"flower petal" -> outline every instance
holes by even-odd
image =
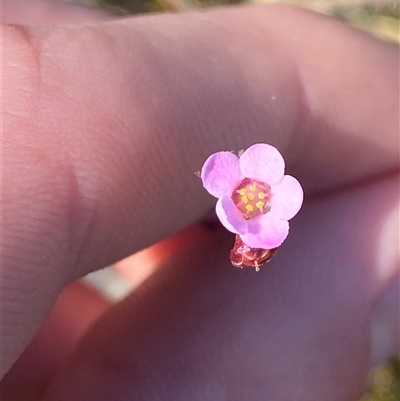
[[[246,178],[250,178],[269,184],[275,184],[280,182],[284,175],[285,163],[283,158],[279,151],[271,145],[259,143],[251,146],[242,154],[239,160],[241,172]]]
[[[217,201],[216,208],[216,213],[219,219],[226,229],[233,233],[240,234],[246,234],[249,228],[247,220],[243,216],[242,214],[237,208],[229,196],[223,196]]]
[[[218,198],[225,195],[231,195],[234,190],[244,178],[240,171],[238,156],[230,152],[223,151],[212,154],[205,162],[202,168],[201,177],[203,185],[210,194]]]
[[[277,219],[274,215],[268,213],[259,217],[248,220],[249,228],[249,232],[241,236],[244,243],[250,247],[255,248],[271,249],[279,247],[287,237],[289,232],[289,222]]]
[[[271,186],[271,213],[278,218],[285,220],[289,220],[295,216],[302,206],[304,193],[299,181],[295,178],[289,175],[285,175],[281,182],[278,184]]]

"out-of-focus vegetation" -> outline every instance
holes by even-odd
[[[400,41],[399,32],[399,25],[400,5],[398,0],[80,0],[81,2],[92,3],[98,3],[116,12],[125,13],[138,13],[172,11],[182,11],[216,5],[223,5],[245,3],[272,3],[295,4],[329,14],[372,32],[384,38],[396,41]]]
[[[327,13],[339,19],[346,21],[386,39],[398,42],[400,41],[399,31],[400,11],[400,5],[398,0],[69,0],[90,5],[99,4],[103,7],[118,14],[129,14],[168,11],[184,11],[190,9],[202,8],[215,5],[229,5],[243,3],[273,3],[294,4],[312,9],[320,12]],[[400,401],[400,358],[395,358],[384,366],[377,368],[371,375],[371,388],[359,401]]]
[[[261,0],[252,0],[262,2],[275,2],[301,5],[322,12],[330,14],[339,19],[344,20],[384,38],[396,41],[400,41],[399,34],[399,23],[400,5],[398,0],[285,0],[281,1]]]
[[[400,358],[395,358],[384,366],[377,368],[371,375],[371,385],[370,389],[359,401],[400,401]]]

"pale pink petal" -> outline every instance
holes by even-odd
[[[272,249],[280,246],[287,237],[289,232],[289,222],[277,219],[273,214],[267,213],[256,218],[248,220],[249,228],[249,232],[241,236],[243,242],[247,245],[254,248]]]
[[[240,171],[238,156],[230,152],[222,152],[214,153],[206,160],[202,168],[201,177],[205,189],[212,195],[219,198],[224,195],[231,195],[234,190],[244,178]]]
[[[279,151],[271,145],[259,143],[251,146],[242,154],[239,160],[241,172],[247,178],[251,178],[269,184],[275,184],[280,182],[284,175],[285,163],[283,158]]]
[[[295,216],[302,206],[304,196],[302,187],[297,179],[289,175],[285,175],[282,181],[278,184],[271,186],[271,213],[277,217],[284,220],[289,220]]]
[[[237,208],[229,196],[223,196],[217,201],[216,208],[216,213],[219,219],[226,229],[234,233],[241,234],[245,234],[248,230],[248,223],[241,213]]]

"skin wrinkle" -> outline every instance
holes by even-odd
[[[70,249],[68,253],[72,263],[78,258],[73,258],[74,252],[79,244],[84,245],[88,230],[84,223],[88,220],[82,211],[80,192],[73,168],[69,168],[65,160],[59,162],[54,160],[54,155],[50,159],[44,152],[40,152],[40,159],[36,158],[31,164],[28,164],[30,170],[35,170],[35,166],[39,166],[44,167],[45,173],[45,177],[51,177],[54,171],[63,172],[65,173],[55,177],[56,182],[49,195],[49,186],[40,187],[35,189],[35,194],[38,199],[36,208],[33,202],[26,209],[26,202],[24,199],[24,194],[28,199],[32,192],[31,188],[26,188],[25,193],[20,193],[20,198],[16,200],[13,198],[8,201],[9,206],[23,210],[19,213],[20,218],[26,217],[26,221],[23,228],[29,232],[25,235],[15,234],[14,239],[12,234],[6,236],[9,240],[13,239],[18,241],[20,249],[26,250],[26,246],[22,246],[21,241],[24,242],[24,237],[28,236],[27,242],[37,241],[35,238],[30,237],[34,228],[38,226],[38,220],[41,226],[47,226],[47,233],[44,233],[42,228],[35,230],[38,235],[37,245],[32,253],[35,254],[43,243],[50,243],[56,241],[52,254],[55,260],[59,259],[58,255],[61,249],[66,248]],[[66,214],[65,221],[69,223],[69,228],[65,237],[61,234],[61,238],[57,239],[54,235],[59,229],[59,222],[60,210]],[[15,223],[13,227],[11,222],[6,225],[10,229],[19,230],[19,224]],[[54,196],[58,188],[60,189],[59,193],[63,192],[69,194],[66,196]],[[34,147],[25,148],[30,154],[38,152]],[[28,258],[30,264],[35,263],[33,258]],[[65,274],[64,279],[68,278],[67,277],[68,270],[64,269]],[[43,258],[37,265],[43,264]],[[83,226],[83,234],[79,229]],[[65,240],[69,236],[71,240]]]
[[[40,44],[32,42],[32,36],[28,27],[20,25],[8,26],[6,30],[3,24],[1,34],[3,46],[4,44],[3,40],[15,40],[21,46],[20,49],[22,54],[29,54],[29,59],[33,64],[28,63],[24,64],[29,68],[19,67],[28,72],[34,72],[34,76],[32,79],[36,81],[36,84],[30,81],[28,87],[33,88],[28,92],[35,96],[35,102],[30,101],[29,104],[30,113],[28,113],[27,118],[31,120],[31,116],[37,114],[39,106],[40,92],[40,85],[42,81],[40,63]],[[21,110],[20,96],[17,96],[19,107],[14,107],[14,110]],[[20,85],[18,87],[18,91],[27,90],[26,86]],[[3,60],[10,62],[8,58],[4,57]],[[11,65],[15,68],[19,63]],[[3,95],[3,102],[7,97]],[[5,84],[1,87],[4,88]]]
[[[21,311],[20,315],[25,315],[24,319],[14,320],[15,314],[11,313],[4,315],[2,325],[2,332],[20,333],[9,346],[7,355],[14,355],[16,350],[21,348],[21,344],[26,344],[38,327],[50,308],[49,303],[44,309],[41,305],[45,298],[55,300],[66,279],[69,275],[68,269],[54,270],[54,265],[66,264],[65,257],[73,258],[74,247],[70,247],[70,252],[65,251],[66,247],[65,237],[60,222],[69,220],[61,217],[68,208],[66,204],[66,199],[76,200],[62,195],[66,193],[74,196],[74,192],[66,183],[67,179],[62,178],[65,169],[62,162],[55,160],[54,153],[50,156],[34,147],[28,144],[16,154],[23,158],[24,164],[19,160],[8,161],[11,147],[3,147],[3,163],[14,168],[6,170],[2,180],[8,196],[4,204],[11,206],[3,211],[3,232],[2,243],[3,251],[2,260],[4,264],[2,272],[3,286],[8,289],[13,288],[15,297],[10,300],[10,292],[3,290],[2,305],[5,311],[9,308]],[[19,186],[11,185],[9,178],[10,174],[15,174],[16,170],[21,172],[21,177],[37,177],[38,185],[34,185],[32,181],[27,182],[23,191],[18,191]],[[32,228],[40,226],[37,230],[40,235],[32,237],[32,230],[29,229],[30,224]],[[7,217],[13,213],[17,215],[18,219],[11,220]],[[11,362],[5,357],[1,364],[6,366]],[[11,272],[17,280],[9,280],[7,275]],[[12,211],[10,207],[21,209],[21,213]],[[24,330],[20,330],[18,322],[22,322]],[[27,305],[36,305],[34,311]],[[70,236],[76,240],[76,232]],[[15,305],[11,308],[10,301]],[[20,223],[25,219],[22,227]],[[20,307],[15,307],[16,302]],[[53,176],[55,170],[57,175]],[[48,295],[43,298],[44,293]]]
[[[118,190],[113,192],[115,192],[115,197],[117,200],[118,196],[116,195],[118,192]],[[96,199],[96,196],[98,195],[89,195],[94,199]],[[104,177],[107,177],[107,172],[105,171]],[[115,185],[111,182],[110,185],[111,183],[111,188]],[[86,190],[89,189],[86,184],[86,187],[85,185]],[[120,160],[121,159],[117,157],[116,160]],[[87,181],[87,178],[85,178],[85,181]],[[114,191],[110,191],[110,193],[112,192]],[[114,260],[110,260],[110,262],[112,261]],[[117,133],[119,131],[118,129]],[[110,148],[112,148],[111,146]]]
[[[46,158],[50,164],[54,163],[54,155],[56,155],[59,162],[59,168],[50,167],[46,175],[51,177],[54,171],[63,171],[65,176],[58,184],[62,187],[68,195],[65,199],[70,203],[65,209],[69,226],[67,230],[68,234],[67,246],[70,250],[69,254],[71,266],[75,266],[81,258],[82,253],[89,241],[90,235],[96,220],[96,208],[87,205],[93,202],[86,202],[82,192],[82,186],[76,172],[76,168],[72,163],[72,159],[67,151],[68,147],[65,142],[70,140],[68,137],[64,138],[57,136],[51,135],[51,142],[53,149],[47,144],[47,153],[38,150],[36,142],[31,144],[27,143],[23,144],[24,150],[32,154],[40,154],[40,159],[35,161],[42,164]],[[18,26],[10,28],[18,32],[28,45],[29,50],[34,56],[35,63],[37,74],[36,86],[33,90],[23,89],[31,93],[37,93],[37,103],[39,106],[31,110],[30,114],[39,115],[43,108],[42,104],[46,96],[44,89],[44,85],[48,86],[46,75],[42,73],[43,65],[43,57],[48,56],[43,51],[42,40],[37,40],[37,36],[33,34],[36,29]],[[52,208],[42,206],[43,210],[52,211]],[[48,186],[44,186],[44,193],[48,192]],[[53,212],[54,218],[60,212]],[[64,269],[65,273],[69,275],[68,269]],[[74,97],[71,98],[75,102],[79,101]],[[71,280],[72,276],[67,278]],[[64,91],[65,95],[69,94]],[[76,255],[75,259],[72,255]]]
[[[88,207],[88,201],[85,197],[81,182],[78,178],[77,172],[69,157],[66,169],[68,169],[68,196],[69,200],[67,210],[67,220],[68,224],[67,233],[69,254],[69,268],[75,271],[83,257],[82,255],[88,251],[88,246],[93,228],[97,217],[97,212],[95,208]],[[71,281],[75,279],[69,272],[68,280]]]

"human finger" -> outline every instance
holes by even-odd
[[[294,393],[299,400],[354,401],[365,391],[369,367],[380,358],[394,355],[398,350],[398,328],[390,322],[398,320],[398,288],[395,284],[399,274],[398,221],[398,175],[381,181],[310,200],[301,215],[294,219],[292,235],[279,251],[276,257],[257,274],[250,270],[234,270],[227,257],[233,239],[231,235],[206,232],[198,243],[193,243],[177,254],[142,287],[113,309],[90,330],[75,353],[48,388],[44,401],[60,401],[75,399],[101,400],[152,399],[175,400],[233,400],[290,399]],[[374,338],[376,332],[383,329],[385,342],[378,344]],[[385,314],[377,315],[375,306],[386,303]],[[374,325],[380,318],[379,327]]]
[[[10,73],[11,89],[4,88],[4,129],[14,134],[3,136],[3,154],[6,162],[12,158],[10,175],[5,171],[4,183],[13,182],[13,190],[7,203],[24,194],[27,202],[31,202],[37,192],[37,175],[47,178],[39,186],[53,198],[52,188],[60,192],[61,214],[67,208],[72,229],[78,238],[90,231],[87,248],[108,242],[97,258],[103,263],[113,262],[168,235],[198,218],[211,203],[188,171],[196,171],[209,153],[218,149],[237,149],[255,141],[266,141],[275,144],[285,155],[289,165],[309,191],[340,185],[396,168],[398,164],[397,137],[397,47],[384,43],[327,18],[297,10],[271,7],[260,13],[257,8],[218,11],[202,14],[172,15],[120,21],[93,27],[68,27],[24,31],[30,40],[14,29],[6,30],[4,46],[9,55],[4,73]],[[40,108],[29,96],[15,98],[21,85],[27,91],[27,81],[32,86],[29,91],[36,100],[37,65],[26,65],[33,61],[28,53],[38,49],[42,52],[40,74],[45,83],[41,88]],[[229,25],[239,24],[234,31],[248,31],[247,37],[232,33],[228,50],[221,42]],[[310,24],[324,32],[325,44],[308,31]],[[83,258],[80,262],[93,268],[99,264],[88,251],[90,261]],[[278,35],[274,28],[283,30],[291,26],[291,35]],[[203,64],[194,70],[190,62],[199,58]],[[29,71],[25,73],[15,67],[24,63]],[[286,22],[281,29],[272,24],[277,20]],[[90,65],[70,61],[92,59]],[[179,35],[180,40],[164,40],[167,36]],[[348,43],[356,45],[359,52],[353,53]],[[24,116],[17,117],[16,102]],[[21,51],[12,51],[10,44],[19,46]],[[189,34],[195,27],[201,36]],[[163,40],[163,48],[155,47],[159,40]],[[215,108],[208,99],[219,100]],[[114,39],[114,47],[103,42]],[[326,47],[332,55],[327,62]],[[241,106],[240,113],[230,112]],[[340,65],[332,63],[334,59],[340,60]],[[132,231],[132,224],[141,229]],[[215,73],[215,61],[220,65]],[[134,49],[133,54],[123,49]],[[184,83],[190,81],[190,90]]]
[[[220,149],[239,149],[255,142],[270,142],[282,150],[288,162],[288,169],[299,178],[309,192],[324,190],[367,178],[398,166],[397,143],[397,48],[330,19],[300,10],[278,7],[252,7],[178,15],[152,16],[84,27],[76,26],[28,29],[9,27],[3,28],[3,170],[3,338],[9,344],[2,360],[7,369],[35,332],[63,286],[72,279],[116,261],[168,236],[199,219],[213,202],[202,190],[193,175],[210,153]],[[311,26],[321,34],[310,33]]]

